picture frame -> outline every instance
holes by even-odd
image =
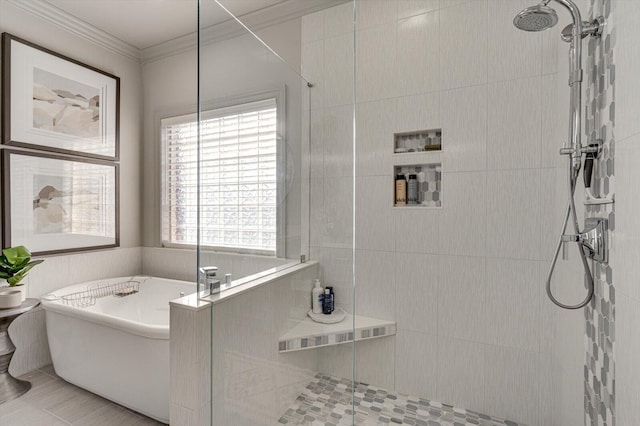
[[[119,160],[120,81],[118,77],[5,32],[2,36],[2,71],[2,144],[114,161]]]
[[[3,181],[1,190],[3,231],[2,240],[3,247],[22,245],[29,247],[34,255],[43,255],[117,247],[119,246],[119,164],[108,161],[43,153],[2,149]]]

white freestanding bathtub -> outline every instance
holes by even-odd
[[[169,301],[178,297],[197,292],[195,283],[146,277],[124,277],[79,284],[63,288],[43,297],[42,304],[46,312],[46,324],[49,344],[55,371],[60,377],[69,382],[164,423],[169,423],[170,389],[169,338]],[[83,292],[97,284],[113,285],[134,279],[140,282],[138,293],[120,297],[112,295],[96,298],[93,306],[77,307],[69,304],[69,295]]]

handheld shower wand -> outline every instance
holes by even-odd
[[[587,35],[600,36],[604,19],[599,18],[590,23],[583,23],[579,9],[571,0],[553,0],[567,8],[573,19],[573,24],[563,30],[563,40],[570,42],[569,57],[570,70],[568,83],[570,88],[569,127],[569,136],[559,153],[569,157],[568,166],[568,203],[560,236],[546,282],[547,295],[554,304],[564,309],[578,309],[587,305],[594,295],[594,278],[587,261],[587,254],[595,260],[606,261],[606,248],[604,234],[607,226],[606,219],[593,219],[587,222],[587,229],[580,231],[575,206],[574,195],[577,181],[581,167],[583,154],[591,154],[591,162],[598,151],[598,147],[583,148],[581,142],[581,120],[583,71],[581,66],[582,56],[582,38]],[[579,251],[586,277],[588,291],[584,300],[577,305],[566,305],[555,298],[551,289],[551,280],[561,248],[567,242],[576,242],[579,246]],[[541,3],[525,9],[514,18],[514,26],[525,31],[541,31],[552,27],[559,21],[554,9],[548,6],[551,0],[545,0]],[[570,218],[575,233],[571,235],[565,234]]]

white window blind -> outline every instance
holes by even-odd
[[[201,245],[243,251],[257,251],[266,254],[276,254],[277,204],[277,110],[276,99],[269,99],[205,112],[201,114],[200,204],[201,212]],[[161,124],[165,151],[163,217],[163,239],[166,243],[195,245],[197,236],[197,124],[195,114],[161,120]]]

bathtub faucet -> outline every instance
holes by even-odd
[[[216,278],[218,268],[214,266],[207,266],[205,267],[201,267],[199,271],[200,273],[200,279],[199,279],[201,287],[200,292],[200,297],[205,297],[220,292],[220,280]]]

